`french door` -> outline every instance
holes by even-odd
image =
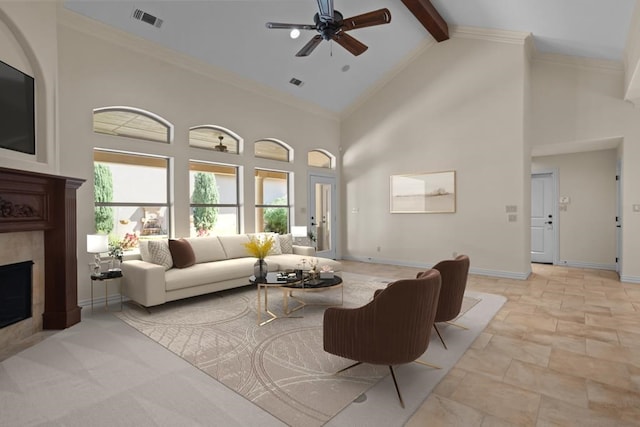
[[[309,221],[309,227],[315,237],[315,241],[317,256],[332,259],[336,259],[336,226],[337,222],[336,183],[335,177],[316,175],[309,175],[309,199],[308,203]]]

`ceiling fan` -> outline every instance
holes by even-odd
[[[267,22],[266,27],[270,29],[285,29],[316,30],[319,34],[313,37],[295,56],[302,57],[307,56],[319,45],[322,40],[333,40],[355,56],[357,56],[365,52],[368,48],[367,46],[348,34],[347,31],[361,28],[389,23],[391,20],[391,15],[388,9],[384,8],[348,18],[343,18],[342,14],[333,8],[333,0],[317,0],[319,12],[314,15],[314,24],[295,24]]]

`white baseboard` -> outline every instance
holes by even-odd
[[[367,257],[358,257],[346,256],[341,259],[369,263],[387,264],[392,265],[428,269],[433,267],[436,263],[425,263],[405,262],[394,260],[390,260]],[[473,274],[492,277],[513,279],[520,280],[526,280],[531,273],[531,271],[525,272],[512,272],[496,270],[481,269],[470,267],[470,273]]]
[[[636,276],[629,276],[623,275],[621,276],[620,277],[620,281],[625,283],[629,283],[640,284],[640,277]]]
[[[484,269],[470,268],[470,273],[473,274],[492,277],[505,278],[517,280],[527,280],[531,273],[531,271],[525,272],[514,272],[495,270],[488,270]]]
[[[556,265],[560,266],[564,266],[576,268],[583,268],[603,270],[607,270],[616,271],[616,264],[605,264],[586,262],[578,261],[560,260]]]

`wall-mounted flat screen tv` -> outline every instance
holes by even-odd
[[[35,154],[35,127],[34,96],[34,79],[0,60],[0,148],[31,154]]]

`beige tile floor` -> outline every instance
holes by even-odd
[[[640,425],[640,285],[620,283],[615,272],[541,265],[533,265],[533,273],[527,281],[502,279],[470,275],[467,287],[471,290],[503,295],[509,299],[485,330],[414,415],[407,425],[411,427],[424,426],[607,426]],[[413,277],[420,269],[387,265],[342,261],[345,271],[391,278]],[[0,360],[47,337],[49,330],[16,347],[0,352]]]
[[[509,299],[485,330],[409,421],[408,426],[565,426],[613,426],[640,425],[640,285],[620,283],[615,272],[533,264],[532,276],[526,281],[492,278],[470,275],[467,287],[471,290],[503,295]],[[412,276],[418,269],[381,265],[355,263],[344,261],[344,270],[394,278]]]

